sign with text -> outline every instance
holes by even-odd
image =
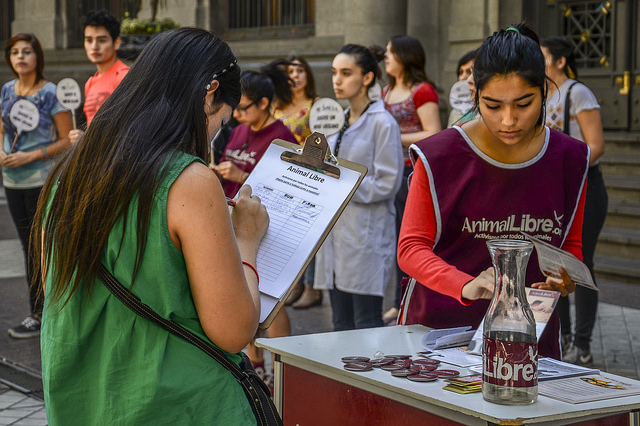
[[[64,78],[57,84],[56,89],[56,96],[59,102],[67,109],[73,111],[81,105],[82,96],[79,84],[75,80],[71,78]]]
[[[321,98],[313,103],[309,116],[310,128],[312,132],[319,132],[328,136],[339,132],[344,125],[345,119],[344,111],[341,105],[335,100],[328,98]]]

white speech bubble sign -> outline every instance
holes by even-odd
[[[10,122],[17,128],[17,135],[34,130],[37,126],[39,121],[40,115],[36,105],[31,101],[24,99],[20,99],[13,105],[10,111]]]
[[[376,82],[375,84],[368,89],[368,95],[370,100],[372,101],[376,101],[381,99],[382,97],[382,87]]]
[[[67,109],[73,111],[81,105],[82,97],[80,86],[73,78],[65,78],[60,80],[56,87],[56,96],[59,102]]]
[[[474,102],[471,97],[470,89],[469,85],[466,80],[461,80],[454,83],[451,89],[450,93],[450,97],[449,101],[452,108],[465,112],[471,110],[474,106]]]
[[[311,132],[318,132],[322,133],[326,136],[332,135],[339,132],[343,126],[345,121],[344,111],[341,105],[335,100],[328,98],[322,98],[315,101],[312,106],[309,116],[309,120]]]

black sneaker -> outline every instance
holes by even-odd
[[[23,339],[35,337],[39,337],[40,333],[41,324],[40,320],[33,316],[29,316],[23,320],[21,324],[16,327],[9,329],[8,332],[11,337],[17,339]]]

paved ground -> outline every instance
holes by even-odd
[[[47,424],[41,397],[40,364],[40,351],[38,339],[20,340],[11,339],[5,330],[20,323],[28,313],[27,287],[24,277],[24,265],[18,239],[4,201],[4,192],[0,187],[0,426],[7,425],[38,426]],[[592,346],[596,367],[604,371],[640,380],[640,303],[640,293],[635,286],[609,282],[600,282],[601,300]],[[297,310],[287,307],[294,335],[331,331],[331,313],[329,301],[326,293],[322,305],[303,310]],[[385,309],[390,306],[392,293],[391,287],[385,300]]]

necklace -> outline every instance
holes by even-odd
[[[17,86],[18,83],[20,85],[20,89],[18,91],[18,87],[16,87],[16,93],[19,96],[25,97],[29,95],[29,93],[35,88],[38,83],[39,82],[34,82],[34,84],[25,92],[23,92],[22,82],[19,80],[18,79],[16,86]]]

